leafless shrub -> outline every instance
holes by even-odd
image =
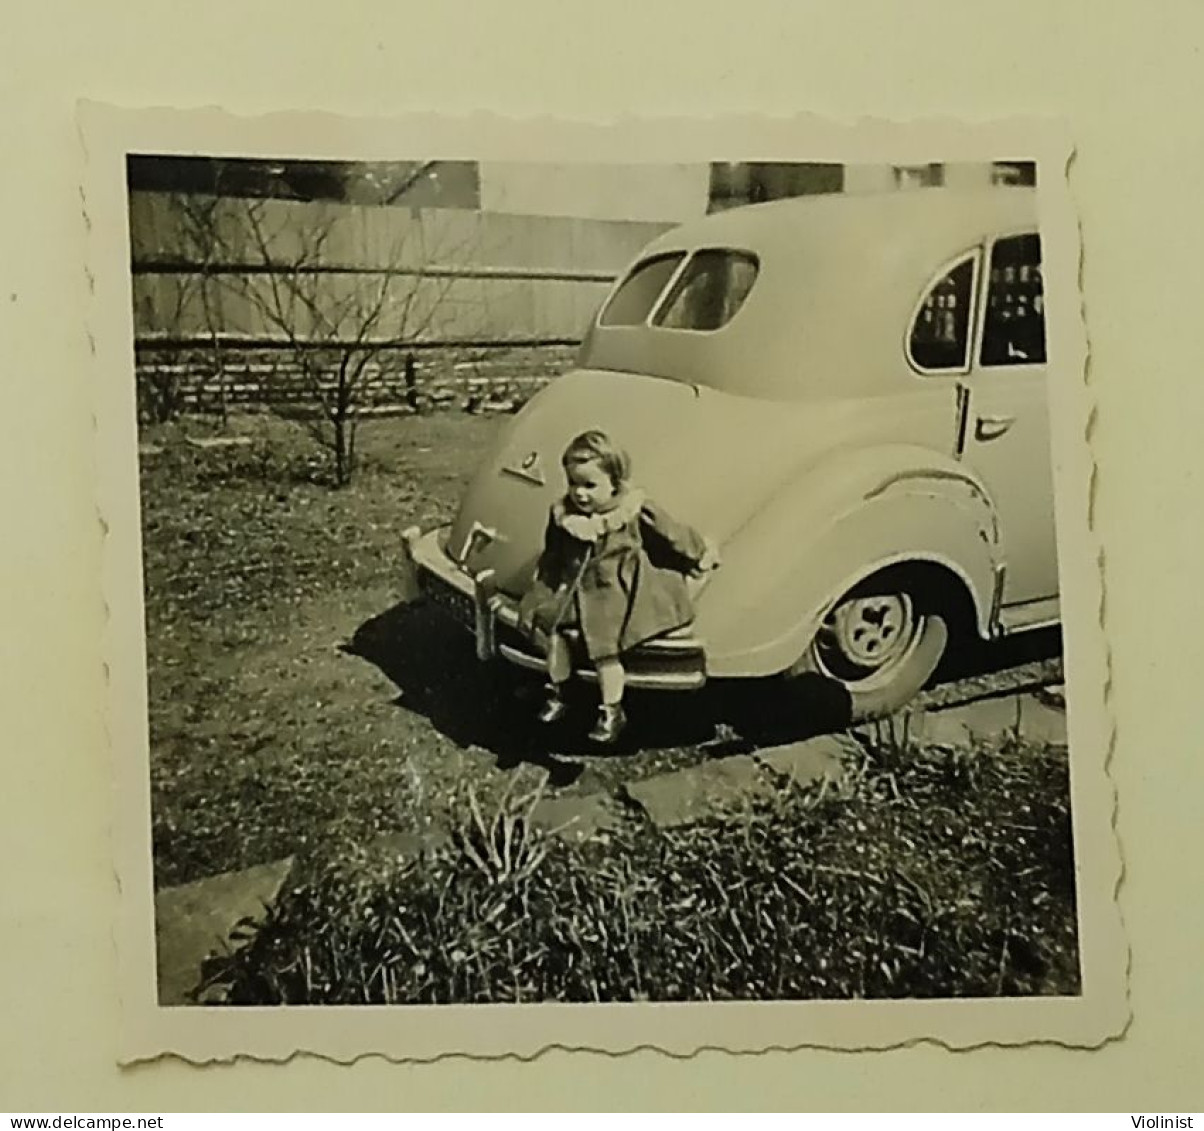
[[[402,388],[411,407],[419,403],[417,368],[411,346],[421,341],[446,308],[468,251],[468,241],[447,234],[450,229],[426,225],[408,211],[392,210],[406,222],[374,225],[373,265],[365,268],[342,263],[335,249],[340,213],[333,207],[312,204],[284,210],[276,200],[195,198],[181,206],[181,227],[197,268],[196,285],[225,412],[225,366],[220,328],[228,324],[229,305],[241,306],[249,322],[263,325],[286,352],[301,381],[307,403],[291,409],[331,457],[334,482],[341,487],[350,482],[357,467],[358,425],[373,406],[373,389],[391,385]],[[472,320],[460,315],[461,328]]]

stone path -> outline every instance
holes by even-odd
[[[204,959],[229,945],[234,931],[245,920],[258,921],[276,898],[292,870],[293,860],[289,858],[236,872],[223,874],[158,892],[155,899],[155,918],[158,986],[161,1005],[186,1004],[197,983],[201,965]]]
[[[581,796],[544,798],[535,808],[532,814],[532,824],[536,827],[559,836],[570,842],[580,843],[597,837],[616,828],[624,818],[623,810],[611,795],[602,793]]]
[[[840,780],[851,751],[862,752],[858,744],[843,736],[825,736],[757,751],[753,754],[729,756],[625,785],[624,792],[656,827],[666,829],[741,814],[751,802],[766,799],[782,788],[812,784],[823,779]]]
[[[1010,695],[979,700],[947,710],[926,712],[921,719],[915,738],[923,744],[954,747],[1012,736],[1021,737],[1031,741],[1059,745],[1066,745],[1065,713],[1043,702],[1034,695]]]
[[[576,843],[604,836],[635,811],[659,829],[674,829],[702,821],[738,818],[754,801],[766,799],[778,790],[828,781],[838,784],[851,761],[863,756],[863,747],[850,735],[826,735],[790,744],[704,761],[689,767],[624,785],[617,795],[606,793],[544,798],[532,813],[534,825]],[[287,882],[293,861],[286,859],[160,891],[155,899],[160,1005],[190,1004],[203,959],[231,944],[231,935],[243,920],[257,920]],[[1014,736],[1041,743],[1066,745],[1065,715],[1056,696],[1025,694],[998,695],[951,707],[917,711],[911,715],[911,738],[919,744],[957,748]],[[438,828],[428,836],[391,833],[372,847],[410,860],[449,835]]]

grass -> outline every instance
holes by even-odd
[[[1010,742],[1001,750],[956,757],[910,745],[871,745],[839,796],[787,788],[734,824],[700,825],[668,836],[635,822],[605,843],[575,846],[534,831],[528,818],[533,795],[504,798],[488,813],[471,797],[461,805],[455,838],[404,866],[362,855],[318,866],[286,894],[244,946],[210,963],[207,980],[229,1004],[353,1004],[985,997],[1076,994],[1079,986],[1066,754],[1056,748]]]
[[[536,747],[523,725],[528,709],[472,659],[471,647],[418,607],[395,608],[397,541],[403,528],[445,521],[498,419],[435,414],[367,423],[361,436],[362,474],[338,492],[322,482],[325,458],[301,428],[265,416],[232,419],[233,445],[199,448],[188,441],[211,430],[195,419],[146,431],[142,481],[155,876],[159,887],[294,854],[304,862],[301,877],[271,910],[266,925],[208,970],[214,989],[235,1003],[385,1002],[903,997],[1075,993],[1079,984],[1066,751],[1018,742],[956,755],[925,748],[902,728],[879,728],[839,797],[785,789],[738,821],[663,835],[633,818],[605,841],[578,846],[536,832],[514,770]],[[703,697],[668,712],[632,699],[634,750],[617,758],[574,760],[576,779],[557,778],[557,760],[543,760],[542,788],[559,793],[613,791],[624,781],[703,758],[696,742],[710,734]],[[442,828],[456,835],[404,867],[373,845]]]
[[[449,519],[476,460],[504,418],[450,413],[366,421],[360,434],[361,473],[349,487],[335,491],[324,481],[328,460],[302,427],[267,415],[233,417],[227,434],[199,417],[143,431],[142,504],[150,706],[152,829],[156,886],[165,887],[311,850],[328,842],[353,843],[388,834],[420,834],[443,819],[459,784],[469,775],[485,793],[504,791],[510,767],[532,759],[553,770],[556,788],[586,793],[698,757],[683,726],[659,727],[650,704],[650,726],[632,725],[642,749],[620,758],[570,761],[532,741],[527,719],[533,708],[518,697],[539,681],[497,678],[474,661],[471,644],[428,608],[397,608],[400,533],[412,523],[426,528]],[[191,442],[213,436],[244,441],[210,448]]]
[[[215,431],[203,418],[143,430],[143,442],[159,450],[142,462],[143,527],[148,611],[160,633],[223,611],[269,610],[345,585],[387,579],[395,569],[401,519],[426,526],[449,519],[478,452],[488,443],[497,424],[496,419],[447,414],[366,422],[361,427],[361,472],[350,487],[335,491],[328,485],[327,457],[302,426],[269,415],[233,417],[226,447],[206,450],[188,442]]]
[[[450,784],[458,768],[457,752],[419,718],[396,708],[398,689],[373,668],[338,652],[361,624],[394,603],[400,531],[412,522],[428,526],[448,519],[478,449],[497,426],[492,418],[436,416],[365,423],[362,430],[363,471],[351,486],[337,492],[322,482],[327,460],[302,427],[269,416],[233,418],[230,435],[250,442],[201,449],[188,442],[213,430],[201,419],[143,431],[142,441],[156,449],[142,460],[142,497],[156,884],[163,886],[288,855],[333,836],[362,836],[417,827],[426,797]]]

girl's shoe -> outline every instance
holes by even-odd
[[[604,704],[600,707],[597,721],[589,736],[591,741],[601,744],[610,744],[616,741],[625,726],[627,721],[625,713],[621,704],[609,705]]]
[[[550,725],[555,723],[562,719],[567,712],[567,706],[557,686],[553,685],[548,688],[546,700],[538,713],[537,718],[540,723]]]

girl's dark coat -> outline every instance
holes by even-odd
[[[620,498],[612,517],[593,542],[570,533],[572,508],[562,499],[552,507],[534,582],[519,604],[519,624],[530,636],[547,636],[561,628],[577,627],[591,661],[615,657],[646,641],[689,624],[694,617],[684,575],[698,568],[707,549],[702,537],[690,527],[675,521],[663,510],[634,491]]]

